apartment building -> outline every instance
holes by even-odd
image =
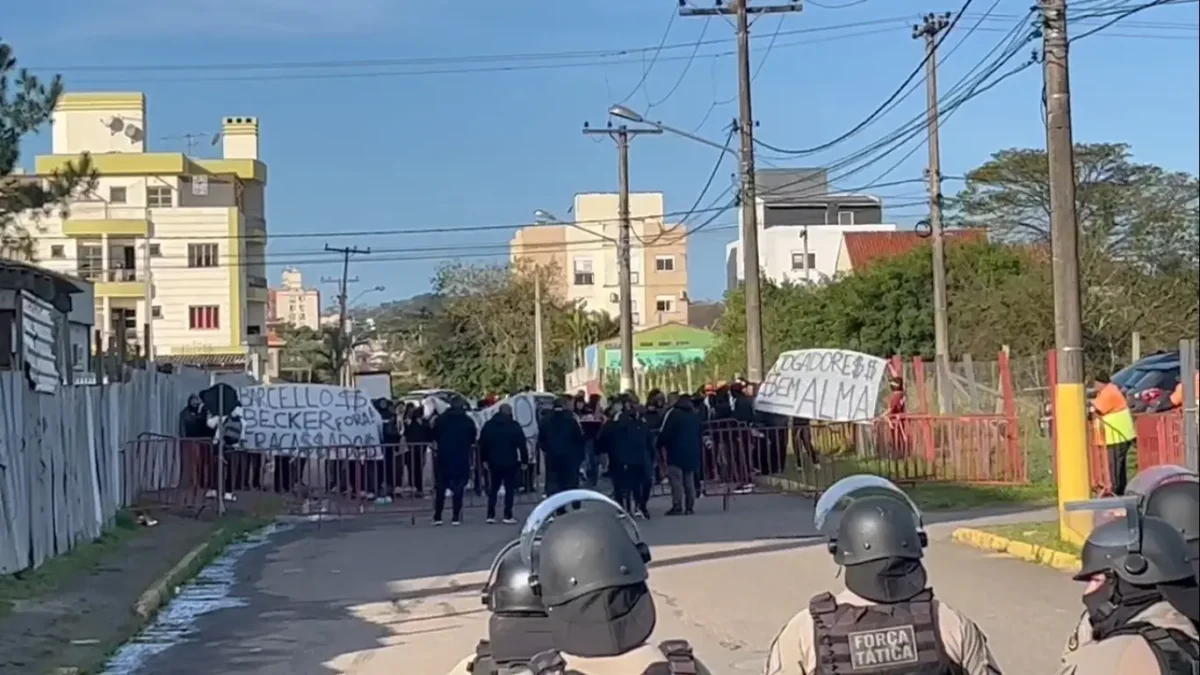
[[[819,283],[833,278],[839,270],[839,257],[846,233],[896,231],[897,225],[884,223],[882,202],[877,196],[832,191],[829,185],[827,169],[759,169],[756,174],[759,265],[763,275],[775,282]],[[726,272],[728,287],[733,288],[744,279],[743,243],[740,228],[738,238],[726,245]]]
[[[287,268],[281,273],[281,287],[270,289],[268,303],[268,321],[281,323],[295,327],[306,327],[316,331],[320,326],[320,290],[304,286],[302,273],[294,268]]]
[[[575,195],[572,224],[533,225],[518,230],[510,243],[510,258],[542,266],[552,266],[558,274],[555,292],[591,311],[604,311],[614,317],[619,316],[619,284],[617,246],[620,225],[617,193],[585,193]],[[686,323],[688,319],[687,234],[684,226],[669,226],[664,223],[664,198],[661,192],[630,194],[632,318],[636,330],[673,322]]]
[[[220,125],[220,159],[196,158],[180,152],[154,152],[148,147],[149,121],[143,93],[64,93],[53,114],[52,154],[36,157],[36,175],[46,176],[88,152],[100,178],[93,192],[71,203],[65,217],[57,214],[38,220],[22,219],[27,231],[36,232],[35,258],[48,268],[94,281],[97,327],[106,346],[124,338],[134,347],[144,348],[145,326],[150,325],[150,347],[158,360],[223,369],[246,369],[257,372],[266,359],[267,285],[265,274],[266,221],[265,210],[267,168],[259,159],[259,121],[253,117],[225,117]]]

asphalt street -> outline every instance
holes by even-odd
[[[331,522],[296,524],[249,548],[228,564],[230,581],[219,605],[183,619],[188,624],[178,645],[147,650],[127,673],[307,675],[443,674],[472,649],[486,629],[486,613],[477,592],[498,549],[517,535],[517,526],[485,525],[478,510],[469,512],[464,526],[434,528],[406,517],[377,515]],[[768,645],[781,626],[816,593],[843,588],[823,544],[812,536],[810,500],[776,495],[739,496],[724,513],[719,499],[702,499],[696,516],[653,519],[642,527],[656,557],[650,580],[660,614],[656,639],[685,637],[716,673],[760,672]],[[1007,674],[1053,673],[1060,650],[1081,609],[1080,588],[1063,573],[954,544],[948,539],[954,526],[1052,518],[1052,512],[1041,511],[1022,514],[932,515],[927,563],[937,596],[973,617],[985,631]]]

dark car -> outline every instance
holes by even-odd
[[[1146,356],[1114,374],[1112,380],[1125,394],[1131,410],[1135,412],[1153,412],[1170,408],[1169,397],[1180,380],[1180,360],[1178,351],[1161,351]]]

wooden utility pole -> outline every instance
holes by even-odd
[[[338,253],[343,255],[343,271],[339,282],[339,317],[337,354],[341,362],[339,375],[341,386],[348,387],[353,385],[350,360],[351,351],[350,338],[347,328],[348,316],[348,284],[352,281],[349,277],[349,263],[352,255],[361,254],[370,254],[370,248],[362,249],[355,247],[332,247],[325,244],[325,251]]]
[[[543,333],[542,300],[540,268],[534,267],[534,317],[535,325],[534,329],[535,369],[535,390],[540,393],[545,391],[545,375]]]
[[[583,134],[603,134],[611,136],[616,142],[618,150],[619,200],[618,272],[619,276],[619,318],[621,353],[621,365],[620,386],[622,392],[634,390],[632,293],[630,240],[631,218],[629,200],[630,189],[629,178],[629,143],[631,138],[643,134],[662,134],[662,128],[630,128],[622,125],[616,128],[594,129],[584,127]]]
[[[925,16],[923,24],[914,26],[912,38],[925,40],[926,53],[927,115],[929,160],[927,173],[930,197],[930,215],[929,219],[932,244],[934,319],[935,325],[935,374],[938,397],[939,413],[944,414],[951,412],[952,402],[948,340],[948,319],[946,277],[945,246],[942,216],[943,197],[941,190],[938,95],[937,78],[937,47],[940,41],[938,36],[951,25],[949,13],[937,15],[931,13]]]
[[[1090,496],[1086,401],[1083,369],[1081,301],[1072,127],[1071,120],[1066,0],[1042,0],[1044,51],[1044,86],[1046,105],[1047,153],[1049,166],[1050,218],[1057,374],[1054,396],[1054,436],[1060,516],[1060,534],[1063,539],[1079,543],[1088,533],[1089,525],[1069,523],[1064,506],[1067,502],[1087,500]]]
[[[755,172],[751,84],[749,16],[756,15],[797,12],[803,9],[797,0],[792,0],[786,4],[750,7],[749,0],[732,0],[729,6],[718,5],[712,8],[681,7],[680,16],[734,16],[737,36],[739,95],[740,175],[740,194],[746,323],[747,379],[756,383],[761,382],[764,374],[762,328],[762,309]]]

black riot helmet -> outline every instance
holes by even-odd
[[[1125,494],[1141,496],[1141,513],[1163,519],[1176,528],[1188,543],[1200,539],[1200,475],[1184,467],[1173,465],[1161,465],[1139,472],[1129,483]]]
[[[889,481],[879,476],[864,474],[845,478],[832,485],[818,500],[814,520],[817,530],[827,537],[829,550],[839,565],[850,566],[886,559],[919,560],[923,558],[923,548],[928,544],[919,509],[899,488]]]
[[[1066,504],[1067,511],[1092,511],[1108,515],[1106,522],[1099,523],[1085,541],[1081,554],[1081,569],[1074,579],[1084,581],[1098,574],[1110,573],[1136,586],[1151,586],[1189,580],[1193,575],[1187,544],[1178,530],[1164,520],[1153,516],[1144,516],[1138,511],[1138,497],[1127,497]]]
[[[596,591],[642,583],[648,578],[647,564],[651,558],[648,547],[642,542],[636,526],[627,512],[606,496],[590,490],[570,490],[552,496],[538,505],[523,526],[520,544],[522,558],[532,569],[530,583],[546,607],[556,606]]]
[[[531,569],[521,556],[519,545],[521,540],[515,540],[503,548],[493,562],[489,576],[482,592],[482,602],[492,612],[498,614],[522,614],[545,615],[545,610],[535,591],[530,585]]]

